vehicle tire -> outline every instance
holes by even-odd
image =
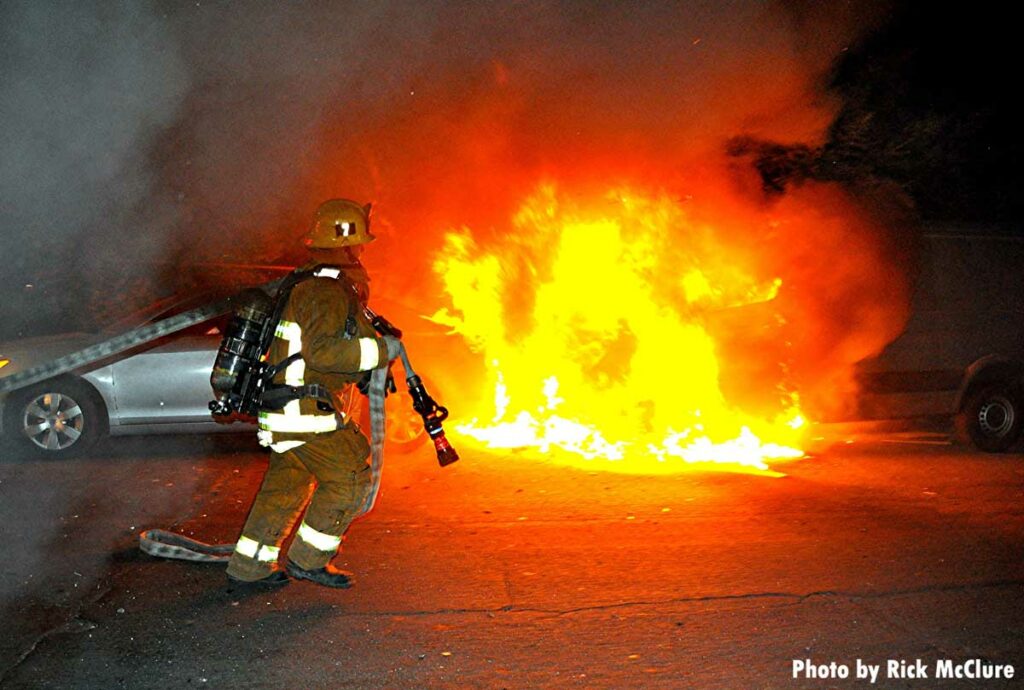
[[[397,392],[389,395],[387,405],[387,418],[385,435],[388,445],[397,451],[405,453],[413,451],[426,443],[431,438],[424,427],[423,418],[413,409],[413,399],[404,380],[398,380],[397,385]],[[439,388],[436,383],[422,375],[419,375],[422,385],[440,406]]]
[[[80,379],[69,376],[61,376],[11,393],[4,404],[4,434],[16,451],[42,458],[60,459],[81,456],[107,435],[109,424],[108,414],[102,399],[91,385]]]
[[[425,443],[428,439],[428,435],[424,429],[422,417],[413,409],[413,401],[403,382],[398,384],[398,391],[390,395],[387,402],[387,414],[385,430],[385,439],[389,447],[398,452],[406,453],[416,449]]]
[[[981,386],[968,395],[956,419],[957,432],[962,440],[985,452],[997,453],[1006,451],[1014,445],[1020,435],[1022,423],[1022,408],[1020,391],[1005,384],[996,383]]]

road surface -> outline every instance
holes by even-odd
[[[56,462],[0,462],[0,533],[5,553],[0,563],[4,637],[0,643],[0,686],[14,688],[418,688],[637,687],[670,688],[1024,687],[1024,457],[975,454],[932,438],[902,435],[839,445],[784,467],[784,479],[721,473],[688,473],[651,477],[569,468],[515,454],[466,451],[458,464],[440,470],[428,449],[411,456],[389,456],[378,509],[354,525],[337,564],[358,574],[356,588],[336,592],[298,581],[271,592],[248,593],[228,586],[221,566],[157,560],[136,550],[137,533],[147,527],[171,528],[207,541],[234,541],[267,458],[242,437],[128,439],[111,442],[95,458]],[[934,677],[937,661],[971,661],[1015,668],[1014,680],[941,680]],[[794,661],[857,670],[856,660],[880,666],[878,680],[794,678]],[[911,671],[918,659],[929,679],[886,677],[886,662],[906,662],[897,671]]]

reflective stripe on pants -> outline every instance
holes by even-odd
[[[335,552],[343,539],[339,536],[331,535],[316,530],[303,521],[299,528],[297,536],[316,550],[331,553]]]
[[[276,562],[280,554],[280,548],[272,545],[265,545],[245,536],[241,536],[236,544],[235,551],[242,555],[264,563]]]

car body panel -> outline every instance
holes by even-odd
[[[207,406],[212,397],[209,379],[221,337],[215,323],[211,322],[196,329],[200,333],[165,337],[153,345],[122,358],[69,373],[87,382],[99,393],[107,410],[110,435],[161,433],[252,432],[252,425],[241,422],[226,423],[213,418]],[[3,370],[4,376],[25,370],[79,350],[97,341],[97,335],[75,333],[34,338],[0,344],[0,353],[11,361]],[[0,412],[8,396],[0,395]]]
[[[1007,237],[937,233],[923,235],[909,318],[903,332],[877,356],[858,362],[855,373],[860,386],[856,416],[861,419],[891,419],[904,417],[943,416],[957,413],[965,386],[969,385],[979,363],[994,360],[1024,363],[1024,242],[1015,237]]]
[[[111,425],[129,425],[139,423],[185,423],[212,422],[212,417],[205,403],[212,399],[209,381],[220,337],[184,337],[116,362],[111,367],[115,407],[111,412]]]
[[[80,350],[102,340],[102,336],[84,333],[70,333],[58,335],[27,338],[13,341],[0,342],[0,356],[10,362],[0,370],[0,378],[5,378]]]

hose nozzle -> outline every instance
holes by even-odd
[[[407,384],[410,395],[413,399],[413,407],[423,420],[424,427],[434,443],[439,463],[443,467],[453,463],[459,459],[458,454],[448,441],[443,430],[442,422],[448,417],[448,410],[444,407],[439,405],[430,397],[418,376],[414,375],[407,378]]]
[[[433,438],[433,440],[439,464],[442,468],[457,461],[459,457],[457,452],[448,441],[443,431],[439,435]]]

